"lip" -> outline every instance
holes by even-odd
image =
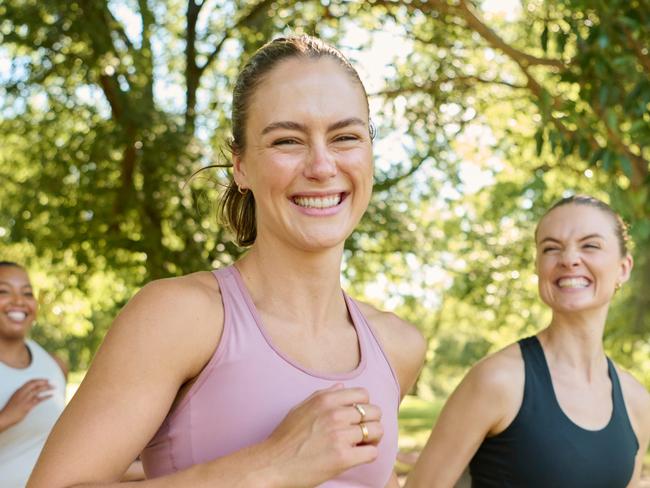
[[[342,199],[343,199],[349,195],[349,192],[342,190],[332,190],[324,191],[309,191],[297,192],[290,195],[290,199],[298,198],[302,197],[307,198],[311,197],[314,198],[325,198],[334,196],[340,194]]]

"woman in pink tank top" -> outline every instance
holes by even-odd
[[[424,340],[413,326],[348,297],[341,289],[340,272],[344,243],[368,207],[373,181],[372,131],[366,92],[355,70],[340,52],[314,37],[303,36],[277,39],[265,45],[247,62],[236,81],[232,106],[232,180],[221,200],[221,214],[239,244],[249,250],[233,267],[149,283],[135,296],[116,319],[79,390],[57,424],[30,480],[29,487],[113,486],[130,461],[140,453],[148,479],[139,486],[226,487],[398,487],[393,467],[397,450],[397,412],[400,399],[413,383],[424,359]]]

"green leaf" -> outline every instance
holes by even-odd
[[[623,171],[627,177],[631,179],[633,171],[632,167],[632,163],[628,157],[627,155],[623,155],[619,157],[620,164]]]
[[[604,84],[600,87],[598,96],[599,98],[599,102],[600,106],[604,108],[606,107],[608,102],[609,88],[606,84]]]
[[[556,42],[557,50],[558,54],[562,55],[564,52],[568,38],[568,34],[561,30],[559,30],[556,35]]]
[[[612,129],[617,129],[618,127],[618,119],[616,114],[614,110],[607,110],[606,115],[607,125]]]
[[[536,149],[536,153],[538,157],[541,155],[544,143],[544,129],[540,127],[535,134]]]
[[[581,139],[580,137],[579,148],[579,154],[580,158],[584,160],[588,157],[589,153],[590,147],[588,140],[586,138],[582,137]]]
[[[603,153],[602,159],[603,163],[603,169],[607,172],[612,172],[615,161],[615,154],[611,151],[609,149],[605,149]]]
[[[598,44],[601,49],[606,49],[609,45],[609,40],[608,36],[604,33],[600,35],[598,39]]]

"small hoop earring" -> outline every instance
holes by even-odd
[[[248,189],[247,188],[243,188],[238,184],[236,184],[238,192],[243,195],[245,195],[248,191]]]
[[[615,290],[617,291],[621,289],[622,288],[622,284],[621,282],[617,282],[615,286]]]

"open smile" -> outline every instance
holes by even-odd
[[[346,198],[347,194],[342,192],[338,193],[320,196],[312,195],[301,195],[292,197],[292,202],[301,207],[311,209],[326,209],[336,207]]]
[[[591,281],[585,277],[564,277],[557,280],[556,284],[559,288],[566,289],[580,289],[589,287],[591,285]]]

